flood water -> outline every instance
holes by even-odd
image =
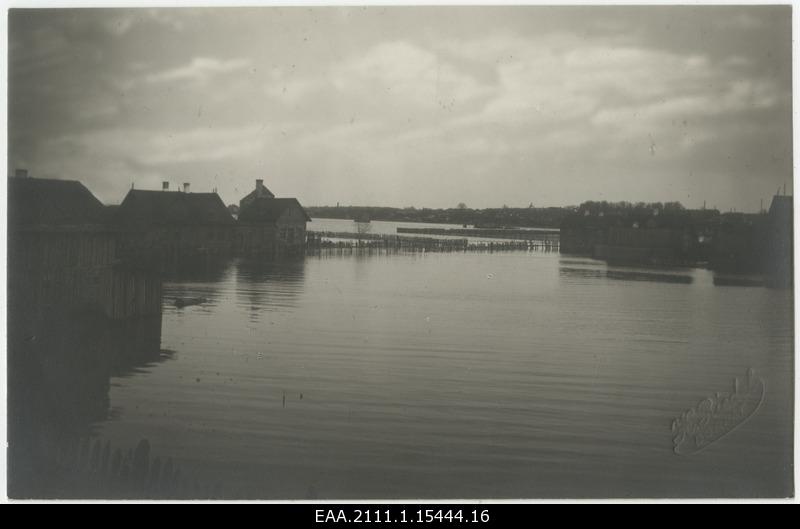
[[[133,447],[139,439],[148,439],[154,454],[175,459],[186,479],[217,484],[224,498],[492,498],[587,497],[777,497],[792,495],[793,391],[793,298],[790,290],[714,286],[710,271],[610,268],[602,261],[538,252],[418,254],[324,255],[293,261],[257,264],[234,260],[218,270],[172,278],[165,284],[159,360],[115,373],[106,388],[104,413],[88,422],[92,435],[115,446]],[[731,391],[735,377],[744,378],[749,368],[765,383],[764,401],[750,418],[698,454],[675,455],[671,422],[704,398]],[[206,297],[203,305],[175,308],[175,297]]]

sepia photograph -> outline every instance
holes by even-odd
[[[492,523],[491,501],[793,500],[795,493],[795,365],[793,165],[793,5],[379,5],[41,7],[12,2],[6,10],[7,149],[5,298],[6,494],[9,501],[128,501],[235,500],[295,502],[484,502],[478,509],[316,510],[315,522]]]

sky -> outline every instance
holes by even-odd
[[[679,201],[686,206],[757,211],[784,183],[792,190],[791,6],[679,7],[515,7],[397,7],[11,10],[9,18],[8,169],[26,168],[33,177],[81,180],[105,203],[120,203],[128,189],[159,189],[164,180],[174,189],[188,181],[195,192],[217,190],[226,203],[236,203],[261,179],[277,196],[296,197],[305,205],[355,205],[435,207],[565,206],[589,200]]]

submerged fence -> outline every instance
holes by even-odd
[[[383,234],[336,232],[318,232],[308,231],[307,236],[307,254],[315,255],[323,251],[341,253],[366,252],[480,252],[533,251],[559,251],[558,239],[487,241],[471,241],[466,238],[437,238]]]
[[[224,489],[220,483],[203,482],[183,476],[179,465],[171,457],[163,458],[152,455],[149,440],[141,439],[136,447],[125,450],[113,447],[110,442],[90,437],[69,437],[51,445],[39,456],[39,463],[47,467],[49,493],[43,495],[67,499],[208,499],[224,497]],[[20,491],[24,496],[39,497],[36,491]]]
[[[401,233],[431,235],[452,236],[480,238],[502,239],[525,240],[531,241],[533,240],[557,242],[561,232],[557,229],[532,229],[510,228],[420,228],[398,227],[396,232]]]

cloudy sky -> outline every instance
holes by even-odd
[[[473,207],[570,205],[587,200],[680,201],[689,207],[714,206],[753,212],[792,176],[791,101],[791,8],[761,7],[486,8],[267,8],[176,10],[12,10],[9,21],[9,170],[25,166],[34,176],[82,180],[103,202],[118,203],[132,184],[138,189],[159,189],[161,181],[190,182],[194,191],[217,189],[227,204],[237,202],[260,177],[279,196],[297,196],[306,206],[343,204],[430,207],[452,207],[462,201]]]

